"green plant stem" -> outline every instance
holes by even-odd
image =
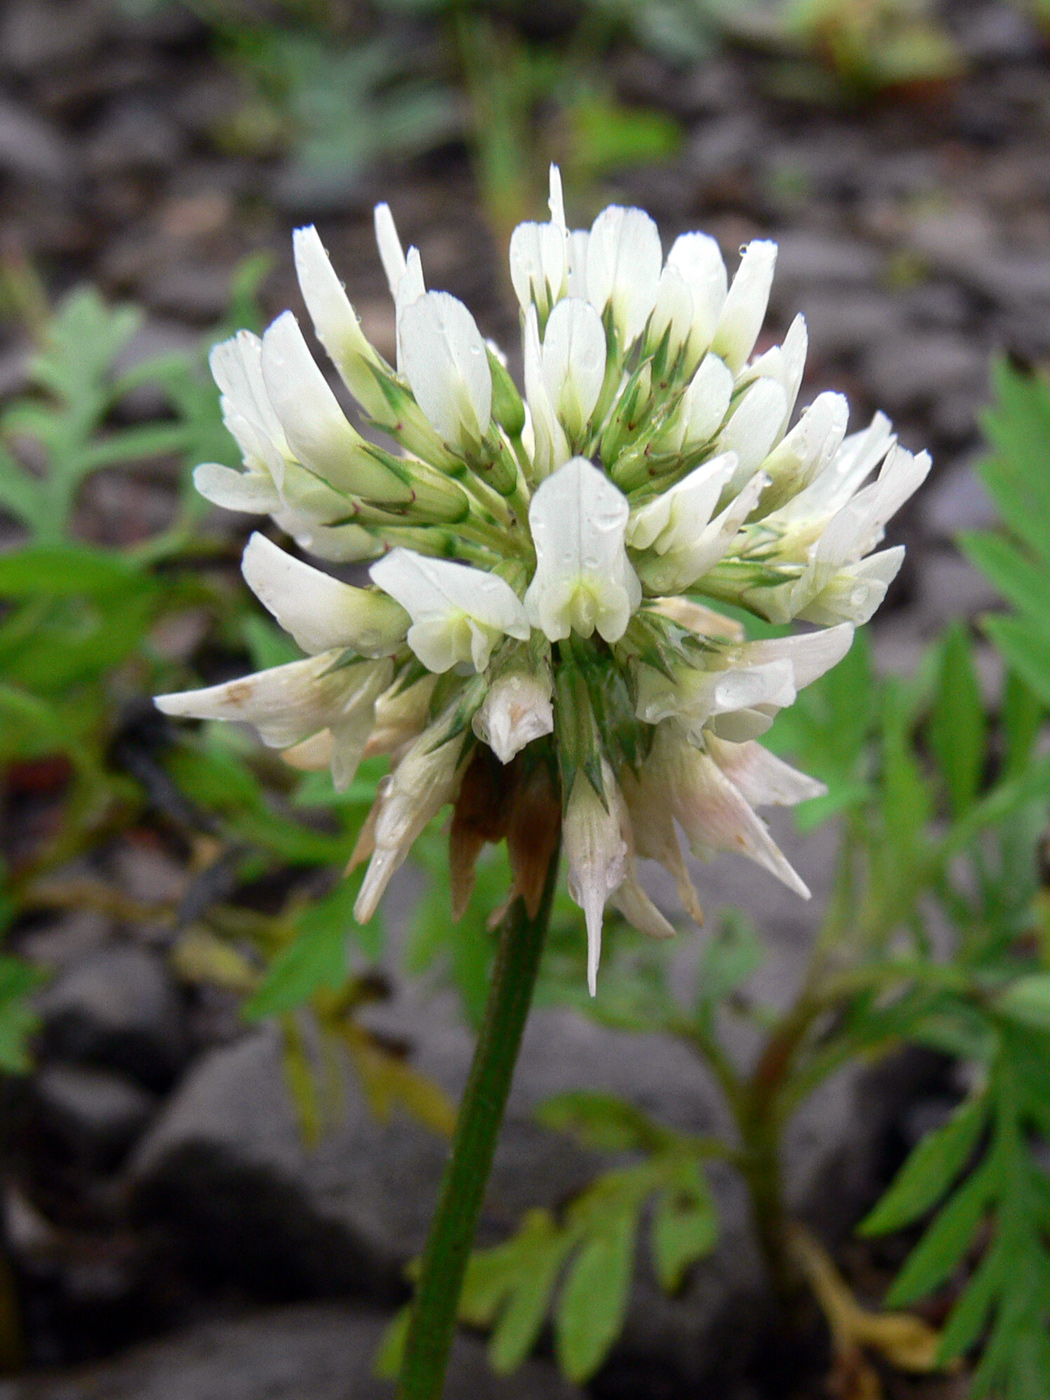
[[[452,1150],[424,1254],[397,1391],[398,1400],[438,1400],[442,1392],[463,1281],[541,959],[557,878],[558,854],[554,852],[537,916],[530,918],[521,899],[516,900],[502,924],[485,1015],[460,1108]]]

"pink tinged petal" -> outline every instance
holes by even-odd
[[[671,799],[675,813],[695,854],[703,858],[720,851],[742,854],[769,871],[802,898],[810,898],[809,890],[773,841],[765,824],[755,813],[739,790],[709,756],[683,741],[676,748],[676,761],[671,768]]]
[[[592,226],[587,246],[587,298],[601,315],[609,305],[623,351],[640,335],[655,304],[662,263],[662,253],[657,226],[647,213],[639,209],[610,206],[598,215]]]
[[[483,703],[473,719],[473,728],[476,735],[490,747],[503,764],[509,763],[514,756],[533,740],[553,732],[552,688],[549,677],[523,672],[510,672],[500,676],[491,684]]]
[[[639,856],[659,862],[673,876],[682,905],[698,925],[703,923],[703,912],[682,853],[668,796],[669,775],[664,771],[661,757],[665,747],[658,738],[650,757],[636,775],[628,766],[621,774],[622,789],[627,808],[636,851]]]
[[[628,846],[621,833],[621,812],[623,801],[610,768],[603,759],[603,784],[609,805],[607,809],[584,774],[576,774],[563,823],[563,835],[569,872],[569,893],[585,914],[588,942],[588,986],[592,996],[596,994],[596,981],[600,955],[604,907],[608,898],[620,885],[625,877]]]
[[[302,464],[319,473],[336,486],[353,487],[353,472],[350,466],[362,444],[360,436],[350,424],[309,350],[293,314],[285,311],[267,330],[263,339],[261,361],[267,391],[294,455]]]
[[[460,662],[471,662],[478,672],[486,667],[493,645],[505,634],[527,641],[530,629],[525,609],[510,585],[497,575],[454,562],[423,556],[399,547],[375,563],[369,571],[373,580],[408,612],[414,622],[406,637],[409,645],[429,671],[443,672]]]
[[[523,335],[524,382],[530,415],[534,476],[541,481],[569,459],[570,452],[564,431],[557,419],[544,376],[536,306],[530,305],[526,311]]]
[[[598,400],[605,376],[607,352],[606,339],[600,316],[587,301],[566,297],[555,306],[548,320],[542,348],[542,370],[548,396],[569,437],[578,438],[587,424]]]
[[[553,641],[565,639],[572,630],[589,637],[595,629],[608,643],[619,641],[641,600],[641,586],[623,546],[630,508],[625,497],[603,472],[585,459],[576,456],[541,483],[530,502],[529,519],[537,556],[536,572],[524,598],[529,621]]]
[[[766,313],[775,267],[778,246],[770,241],[754,240],[743,249],[741,260],[722,309],[711,347],[723,358],[734,372],[738,372],[745,364],[753,349]]]
[[[636,930],[650,937],[662,940],[672,938],[677,934],[675,928],[657,907],[642,887],[633,873],[629,873],[611,896],[609,901]]]
[[[399,320],[405,374],[423,413],[444,441],[464,447],[481,439],[488,429],[491,415],[492,384],[485,344],[472,315],[460,301],[445,292],[429,292],[404,309]]]
[[[408,749],[393,772],[377,803],[378,808],[374,825],[374,850],[354,908],[355,919],[365,924],[373,915],[392,876],[407,857],[412,845],[432,818],[456,795],[462,775],[460,766],[466,735],[461,733],[451,739],[446,738],[447,724],[443,717],[423,732]]]
[[[314,227],[296,229],[293,239],[295,262],[300,288],[318,338],[355,397],[369,413],[379,421],[386,421],[390,414],[389,406],[373,371],[382,368],[383,362],[364,335],[355,312]]]
[[[776,805],[791,806],[827,794],[825,784],[794,769],[756,742],[730,743],[709,734],[705,740],[708,752],[720,769],[736,787],[747,803],[753,806]]]
[[[733,492],[739,491],[753,475],[770,451],[779,436],[785,415],[787,399],[783,387],[773,379],[760,379],[746,389],[720,434],[718,444],[721,451],[736,453],[737,468],[729,488]]]
[[[280,497],[269,474],[254,471],[242,472],[218,463],[204,463],[194,469],[193,477],[195,486],[199,494],[216,505],[227,510],[249,513],[269,514],[280,508]]]
[[[384,202],[377,205],[374,212],[375,235],[382,264],[392,298],[396,297],[398,286],[406,270],[406,259],[389,205]]]
[[[667,265],[681,277],[690,291],[692,303],[692,320],[690,334],[690,352],[698,360],[710,347],[726,297],[728,280],[724,262],[717,242],[707,235],[693,231],[677,238],[668,255]]]
[[[303,650],[311,654],[347,646],[363,655],[376,657],[394,652],[403,641],[410,619],[398,603],[384,594],[350,586],[289,555],[263,535],[254,532],[245,548],[241,570],[249,587]]]
[[[361,662],[350,666],[339,666],[340,651],[333,651],[202,690],[155,697],[155,703],[164,713],[175,716],[250,722],[268,747],[287,748],[325,728],[348,709],[362,693],[370,694],[376,676],[385,677],[384,685],[389,685],[393,667],[389,660]]]

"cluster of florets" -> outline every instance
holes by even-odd
[[[268,515],[305,550],[330,561],[371,561],[371,588],[352,587],[290,555],[259,533],[252,536],[242,562],[247,582],[308,658],[222,686],[158,699],[166,713],[249,721],[297,767],[330,767],[337,787],[348,785],[364,755],[389,754],[391,763],[353,858],[370,861],[355,911],[365,921],[422,828],[450,801],[453,902],[464,907],[483,842],[507,839],[517,894],[535,909],[561,827],[573,897],[585,910],[593,991],[606,902],[655,937],[674,932],[637,880],[636,857],[655,858],[673,874],[687,911],[702,916],[677,833],[699,857],[730,849],[749,856],[803,895],[808,893],[753,810],[763,804],[793,804],[822,790],[754,742],[798,692],[840,659],[900,568],[902,548],[876,551],[888,519],[924,478],[930,461],[897,447],[885,417],[847,437],[848,404],[839,393],[821,393],[791,427],[808,341],[800,316],[780,344],[752,358],[766,311],[777,247],[768,241],[747,244],[731,285],[716,241],[698,232],[679,236],[664,259],[657,227],[642,209],[607,207],[587,231],[568,230],[557,169],[551,171],[550,222],[519,225],[510,244],[511,277],[522,311],[524,396],[462,302],[426,288],[417,249],[404,253],[387,206],[376,209],[377,242],[396,308],[396,369],[369,344],[313,227],[295,233],[297,276],[316,332],[366,420],[402,450],[379,447],[352,426],[288,311],[260,339],[244,331],[212,352],[227,426],[243,450],[244,472],[209,463],[196,471],[197,489],[221,507]],[[730,603],[778,624],[801,618],[816,630],[750,643],[717,603]]]

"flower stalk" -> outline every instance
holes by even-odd
[[[522,897],[516,899],[502,922],[485,1013],[458,1118],[451,1157],[447,1166],[423,1258],[399,1380],[397,1400],[438,1400],[442,1392],[463,1282],[539,968],[549,922],[559,862],[554,851],[536,916],[531,916]]]

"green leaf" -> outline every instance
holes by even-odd
[[[987,1100],[979,1096],[963,1104],[943,1127],[928,1134],[913,1150],[884,1196],[859,1226],[860,1232],[866,1235],[876,1235],[899,1229],[921,1216],[948,1191],[971,1157],[987,1118]]]
[[[718,1219],[703,1172],[697,1163],[684,1164],[677,1180],[659,1195],[653,1219],[651,1243],[654,1267],[661,1286],[668,1293],[677,1292],[683,1283],[688,1267],[713,1251],[718,1238]]]
[[[988,532],[967,532],[958,537],[959,546],[970,561],[1011,603],[1027,616],[1034,630],[1046,634],[1048,628],[1045,614],[1046,564],[1002,536]]]
[[[766,956],[766,949],[755,927],[745,915],[735,910],[727,910],[722,917],[715,935],[702,951],[698,964],[697,981],[697,1007],[712,1007],[741,988],[763,963]]]
[[[1011,669],[1005,678],[1001,708],[1001,718],[1005,742],[1004,771],[1011,778],[1022,772],[1028,762],[1046,713],[1046,708],[1035,692]]]
[[[1027,619],[996,614],[983,617],[980,624],[982,628],[1013,669],[1024,679],[1044,702],[1050,704],[1050,638],[1035,630]]]
[[[606,1216],[601,1232],[586,1239],[574,1260],[558,1300],[555,1321],[555,1342],[558,1361],[564,1375],[578,1384],[585,1382],[598,1370],[622,1329],[627,1310],[633,1273],[638,1211],[621,1204]]]
[[[386,1381],[396,1381],[401,1369],[412,1315],[412,1304],[407,1304],[397,1312],[385,1331],[373,1364],[373,1373],[378,1379]]]
[[[994,1194],[995,1180],[992,1164],[986,1160],[952,1197],[911,1253],[889,1292],[886,1303],[891,1307],[906,1306],[930,1292],[945,1281],[962,1260],[971,1245]]]
[[[0,1071],[10,1074],[23,1074],[33,1068],[28,1043],[39,1026],[39,1016],[27,999],[47,979],[47,974],[18,957],[0,953]]]
[[[938,1351],[938,1362],[946,1364],[967,1351],[978,1341],[1006,1281],[1006,1276],[1011,1266],[1008,1252],[998,1240],[989,1250],[953,1308],[941,1336]]]
[[[102,597],[134,588],[153,591],[153,583],[117,552],[71,543],[50,546],[29,546],[0,554],[0,597],[14,598],[83,595]]]
[[[994,1005],[999,1014],[1023,1025],[1041,1031],[1050,1031],[1050,973],[1036,973],[1018,979],[996,997]]]
[[[490,1342],[488,1354],[491,1366],[497,1374],[510,1374],[522,1364],[534,1346],[543,1327],[563,1263],[572,1243],[570,1235],[558,1228],[547,1211],[529,1212],[515,1241],[518,1270],[512,1292],[500,1316]]]
[[[611,1094],[587,1091],[571,1091],[547,1099],[536,1110],[536,1118],[546,1128],[573,1134],[586,1146],[598,1151],[613,1151],[658,1150],[674,1140],[674,1136],[633,1105]]]
[[[978,791],[985,763],[987,722],[965,624],[955,622],[948,630],[941,642],[937,684],[928,731],[930,743],[943,776],[953,814],[960,815],[971,805]]]
[[[347,975],[346,952],[346,929],[333,925],[319,925],[298,937],[281,952],[274,961],[262,985],[243,1007],[242,1014],[250,1021],[293,1009],[304,1003],[321,985],[336,990],[341,987]]]

